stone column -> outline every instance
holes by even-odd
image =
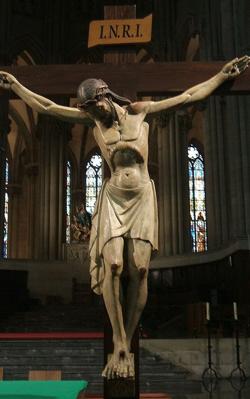
[[[29,205],[27,218],[28,222],[28,232],[27,236],[28,242],[28,252],[27,257],[31,259],[35,258],[35,239],[37,220],[36,195],[37,183],[39,171],[38,163],[34,162],[31,162],[25,165],[25,172],[29,179],[28,190],[27,196]]]
[[[249,168],[250,163],[249,148],[250,143],[249,134],[250,119],[248,110],[250,105],[249,96],[226,96],[222,98],[214,96],[209,99],[206,113],[205,134],[205,159],[208,231],[208,249],[214,249],[235,240],[248,239],[250,232],[250,198],[249,194],[250,189]],[[241,18],[245,18],[249,4],[244,0],[240,3],[241,13],[236,3],[228,0],[219,3],[211,0],[205,4],[206,9],[205,30],[205,34],[202,41],[201,58],[211,60],[222,59],[229,60],[246,53],[247,41],[247,26]]]
[[[85,196],[84,189],[79,187],[72,189],[72,210],[74,215],[76,207],[77,206],[78,206],[85,203]]]
[[[54,260],[62,258],[62,243],[65,242],[65,216],[66,212],[65,207],[66,185],[66,149],[67,137],[69,129],[69,125],[47,116],[39,115],[39,119],[37,128],[37,132],[40,139],[39,167],[38,202],[38,206],[36,218],[37,223],[36,228],[36,255],[39,259]]]
[[[0,247],[3,248],[4,230],[4,217],[5,195],[5,170],[6,166],[7,146],[7,136],[10,130],[10,122],[8,116],[8,112],[9,102],[7,96],[4,95],[0,97]],[[3,252],[1,249],[0,258],[3,257]]]
[[[159,218],[160,256],[167,256],[181,254],[187,251],[191,250],[191,244],[189,216],[188,172],[187,155],[187,142],[186,135],[188,128],[186,124],[186,115],[175,113],[171,114],[163,112],[157,120],[158,128],[159,162]]]
[[[219,98],[211,97],[206,111],[205,126],[205,171],[206,193],[207,220],[208,242],[208,249],[218,248],[219,247],[228,240],[228,225],[230,216],[228,213],[227,194],[226,190],[227,178],[227,174],[225,162],[226,146],[226,137],[227,133],[222,110],[224,108],[224,104],[223,100]]]
[[[21,184],[12,182],[12,177],[8,184],[9,206],[8,234],[9,238],[8,258],[12,258],[16,259],[20,257],[19,254],[20,243],[19,242],[20,216],[20,212],[21,210],[19,205],[20,203],[20,197],[22,193],[22,188]]]

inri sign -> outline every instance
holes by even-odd
[[[113,20],[91,21],[89,26],[89,30],[88,47],[92,47],[98,45],[127,44],[138,43],[145,43],[151,41],[152,27],[152,13],[143,19],[119,19]]]

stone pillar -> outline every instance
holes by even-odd
[[[8,109],[9,105],[8,96],[0,96],[0,247],[3,248],[4,230],[4,217],[5,195],[5,169],[6,165],[7,147],[7,136],[9,132],[10,128],[10,122],[8,116]],[[0,257],[3,257],[3,252],[1,249]]]
[[[229,220],[228,227],[230,240],[241,239],[249,240],[250,234],[250,178],[249,174],[250,166],[250,156],[249,152],[250,144],[250,117],[249,113],[250,105],[250,101],[249,96],[240,96],[226,97],[223,109],[226,129],[225,140],[226,144],[225,151],[225,164],[227,175],[227,199]],[[221,3],[220,15],[223,15],[223,23],[221,23],[221,46],[225,59],[229,59],[249,53],[249,42],[250,32],[249,27],[250,5],[247,0],[243,0],[240,2],[233,2],[226,0]]]
[[[20,202],[20,196],[22,193],[22,188],[21,184],[12,182],[12,177],[8,184],[9,206],[8,234],[9,238],[8,258],[16,259],[20,257],[19,254],[20,243],[19,242],[20,216],[20,211],[22,211],[19,206]]]
[[[206,111],[205,128],[205,171],[206,193],[207,222],[208,240],[208,249],[213,249],[219,247],[228,240],[228,224],[230,215],[228,213],[226,186],[227,180],[227,173],[225,164],[226,142],[225,136],[227,135],[225,121],[222,115],[223,101],[219,98],[211,97]]]
[[[189,202],[188,179],[187,146],[187,138],[186,134],[188,129],[186,115],[175,113],[171,114],[163,112],[157,120],[158,128],[159,162],[159,218],[160,256],[167,256],[181,254],[187,251],[191,250],[191,238],[189,234],[190,229],[189,216]]]
[[[249,132],[250,121],[249,110],[250,102],[248,96],[226,96],[222,98],[214,96],[209,98],[206,112],[205,133],[205,161],[208,235],[208,249],[215,249],[235,240],[248,239],[250,232],[250,198],[248,194],[250,190],[249,167],[250,163],[249,148],[250,143]],[[227,0],[220,3],[211,0],[205,4],[206,10],[204,24],[204,30],[205,34],[202,39],[201,58],[209,60],[223,59],[228,60],[240,55],[245,54],[247,41],[247,26],[241,18],[245,18],[247,12],[250,8],[249,4],[244,0],[240,3],[241,13],[235,2]]]
[[[85,189],[77,187],[79,188],[74,188],[72,191],[72,210],[74,214],[75,212],[76,206],[78,206],[85,203],[85,195],[84,190]]]
[[[250,161],[249,148],[250,144],[249,131],[250,122],[249,113],[250,102],[248,98],[243,98],[239,96],[236,98],[228,98],[225,103],[223,115],[225,115],[225,144],[224,153],[226,177],[226,198],[228,221],[228,235],[230,240],[241,239],[249,239],[250,231],[250,198],[249,194],[250,190],[250,182],[249,169]]]
[[[35,239],[37,220],[36,196],[36,192],[38,176],[39,170],[37,162],[31,162],[25,165],[25,172],[29,180],[27,198],[29,204],[27,217],[28,223],[28,227],[27,225],[28,231],[27,235],[28,243],[28,250],[27,257],[31,259],[35,258]]]
[[[37,211],[36,219],[37,223],[36,228],[36,255],[39,259],[54,260],[62,258],[62,245],[65,241],[65,216],[66,212],[65,207],[66,185],[66,147],[69,125],[47,116],[39,115],[39,119],[37,128],[37,132],[40,139],[39,168],[38,201],[39,205]]]
[[[9,246],[8,257],[13,258],[31,259],[34,258],[34,254],[35,238],[36,234],[35,227],[37,224],[37,212],[36,195],[37,184],[38,164],[29,162],[25,165],[19,165],[20,171],[17,176],[11,174],[8,185],[9,203],[9,232]]]

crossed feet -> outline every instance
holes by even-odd
[[[114,352],[110,357],[102,373],[102,376],[108,379],[123,378],[132,378],[135,376],[134,365],[134,359],[133,354],[129,352],[126,346],[122,345],[115,345]]]

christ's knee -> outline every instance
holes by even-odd
[[[111,269],[112,277],[119,277],[121,275],[123,268],[122,263],[115,263],[111,264]]]

